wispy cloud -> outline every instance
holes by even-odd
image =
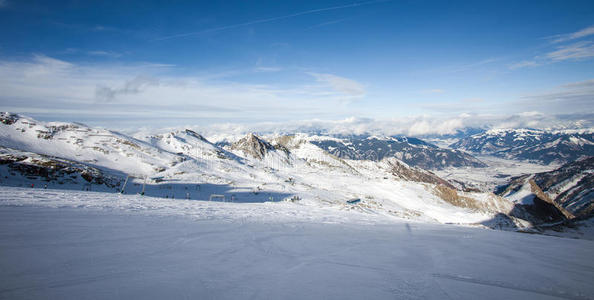
[[[559,43],[573,40],[578,39],[592,35],[594,35],[594,25],[588,27],[572,33],[558,35],[550,37],[551,38],[553,43]]]
[[[429,89],[427,90],[423,90],[419,92],[422,94],[441,94],[445,93],[445,90],[441,89]]]
[[[93,31],[99,32],[112,31],[122,31],[122,30],[115,27],[102,25],[96,25],[90,28]]]
[[[316,78],[318,82],[328,85],[336,91],[348,96],[356,97],[365,96],[365,87],[360,83],[354,80],[339,76],[331,74],[317,73],[307,73]]]
[[[552,113],[563,113],[590,112],[594,112],[594,100],[594,79],[570,83],[559,86],[549,91],[526,95],[514,104],[522,109],[529,110],[537,110]]]
[[[594,41],[586,39],[585,40],[577,41],[576,40],[588,37],[594,34],[594,25],[575,32],[549,37],[553,45],[547,45],[545,46],[548,51],[539,54],[532,58],[508,65],[509,70],[514,70],[529,67],[535,67],[566,61],[571,61],[588,59],[594,57]],[[550,48],[554,45],[554,49]]]
[[[183,33],[166,36],[154,39],[155,41],[159,41],[172,39],[198,35],[217,32],[232,29],[253,25],[288,19],[300,16],[323,12],[357,7],[375,4],[384,2],[388,2],[391,0],[375,0],[373,1],[359,2],[343,5],[329,7],[309,10],[299,12],[287,15],[275,17],[261,19],[230,25],[218,27],[211,28],[203,30]]]
[[[594,57],[594,43],[591,41],[580,41],[572,44],[560,46],[554,51],[547,53],[546,57],[554,61],[575,60],[584,59]]]
[[[278,67],[269,67],[259,66],[254,69],[255,72],[278,72],[282,70],[282,68]]]
[[[118,58],[122,56],[122,54],[117,52],[100,50],[93,50],[85,52],[89,55],[94,56],[98,56],[114,58]]]
[[[591,80],[588,80],[576,82],[565,84],[560,87],[564,88],[572,89],[575,88],[583,88],[590,89],[594,88],[594,79],[589,79]]]
[[[123,56],[124,54],[119,52],[104,50],[85,50],[77,48],[68,48],[63,51],[59,54],[64,54],[71,55],[75,54],[80,55],[84,55],[101,57],[112,58],[118,58]]]
[[[531,60],[523,60],[525,61],[520,61],[520,62],[509,65],[508,64],[508,68],[512,70],[529,67],[533,67],[540,66],[541,64],[535,61]]]

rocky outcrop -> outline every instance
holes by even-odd
[[[49,156],[0,147],[0,168],[14,179],[17,175],[32,180],[37,180],[43,182],[52,182],[62,184],[77,184],[81,185],[88,184],[103,185],[110,188],[115,188],[121,186],[122,178],[106,174],[102,171],[94,167],[84,164],[56,157]]]
[[[271,151],[276,148],[269,143],[253,133],[250,133],[238,141],[231,144],[231,150],[237,150],[242,151],[245,155],[250,156],[257,159],[263,159],[269,151]]]

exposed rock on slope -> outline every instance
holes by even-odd
[[[106,174],[102,171],[94,167],[81,163],[60,158],[37,154],[8,148],[0,147],[0,169],[3,176],[2,181],[14,181],[15,184],[22,178],[26,178],[30,180],[40,180],[41,182],[62,184],[89,185],[99,185],[108,188],[118,188],[121,184],[124,178]]]
[[[442,185],[452,189],[456,189],[452,184],[436,175],[430,172],[416,167],[412,167],[397,159],[393,158],[390,158],[385,160],[391,167],[391,173],[395,176],[402,179],[411,181],[429,183],[431,184]]]
[[[275,149],[271,144],[256,135],[250,132],[248,135],[236,142],[230,145],[232,150],[240,150],[245,154],[258,159],[263,159],[269,151],[271,151]]]

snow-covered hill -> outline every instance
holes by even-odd
[[[5,185],[60,188],[121,191],[165,198],[210,200],[211,196],[233,202],[269,202],[288,201],[315,207],[325,206],[380,215],[446,223],[478,224],[495,220],[498,215],[507,213],[513,209],[513,203],[489,193],[471,193],[458,190],[446,181],[429,172],[409,165],[394,157],[377,161],[343,159],[329,153],[312,142],[312,137],[308,135],[280,136],[266,139],[250,134],[224,144],[215,145],[192,130],[181,130],[160,134],[130,137],[113,131],[91,128],[81,124],[41,122],[19,115],[3,113],[0,128],[0,146],[16,157],[31,157],[23,160],[3,162],[4,174],[13,179],[1,181]],[[38,156],[57,161],[64,161],[79,166],[72,175],[78,179],[61,185],[67,175],[63,172],[58,178],[37,175],[21,171],[24,162],[50,174],[51,164],[41,163],[33,158]],[[114,187],[92,180],[85,182],[89,176],[84,175],[86,169],[98,171],[104,178],[112,178],[118,185]],[[520,220],[514,220],[515,226],[524,227],[529,225]]]
[[[450,146],[455,149],[461,149],[475,153],[488,154],[511,159],[531,160],[547,164],[552,163],[561,164],[574,161],[582,157],[590,156],[594,156],[594,132],[590,131],[548,131],[528,129],[494,129],[486,132],[473,135],[462,139]]]

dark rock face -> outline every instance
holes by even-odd
[[[564,163],[571,162],[584,157],[594,155],[594,133],[568,133],[550,132],[535,130],[520,129],[518,130],[504,130],[490,131],[465,138],[451,145],[452,148],[461,149],[475,153],[488,154],[511,159],[532,160],[547,164],[552,163]]]
[[[346,159],[379,161],[385,158],[396,157],[409,165],[419,167],[425,169],[442,169],[448,167],[486,167],[486,165],[469,154],[460,151],[440,148],[434,145],[415,138],[399,137],[393,137],[379,138],[375,137],[361,138],[332,139],[312,141],[312,143],[332,154],[338,157]]]

